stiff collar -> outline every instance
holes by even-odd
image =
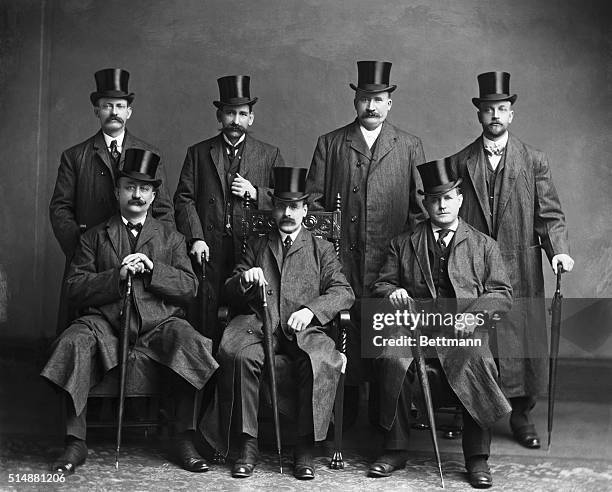
[[[111,143],[113,140],[116,141],[117,145],[117,149],[120,153],[123,147],[123,143],[125,136],[125,128],[118,136],[114,137],[112,137],[103,132],[102,132],[106,145],[107,148],[110,149]]]

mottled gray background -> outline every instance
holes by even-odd
[[[554,178],[567,216],[577,271],[567,277],[565,295],[582,298],[612,297],[611,155],[612,150],[610,9],[608,1],[498,0],[386,0],[312,0],[66,1],[0,0],[0,340],[41,340],[54,334],[63,257],[48,222],[48,208],[61,151],[89,137],[99,129],[88,96],[94,88],[93,72],[104,67],[123,67],[131,72],[130,87],[136,94],[130,131],[161,148],[168,172],[170,191],[174,191],[187,146],[212,135],[217,129],[212,101],[218,97],[216,77],[231,74],[250,74],[252,95],[258,96],[254,135],[279,147],[289,165],[308,166],[317,136],[354,119],[349,83],[357,80],[355,60],[376,59],[393,61],[392,82],[397,84],[390,121],[422,138],[428,159],[453,154],[477,136],[480,130],[470,98],[477,95],[476,74],[493,69],[511,72],[511,87],[519,95],[512,130],[521,138],[550,154]],[[562,348],[569,355],[611,357],[610,340],[588,354],[567,341]],[[611,324],[605,312],[596,322]],[[547,286],[553,283],[547,271]]]

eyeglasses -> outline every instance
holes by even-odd
[[[152,191],[153,187],[150,185],[136,185],[130,184],[123,186],[123,188],[131,193],[135,193],[137,189],[139,189],[141,193],[149,193]]]

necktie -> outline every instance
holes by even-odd
[[[128,222],[126,225],[129,231],[136,231],[137,234],[139,234],[142,229],[142,223],[133,224],[135,223]]]
[[[440,229],[438,232],[438,238],[437,243],[438,245],[441,249],[445,249],[447,247],[444,241],[444,239],[448,234],[452,232],[452,230],[448,229]]]
[[[503,154],[505,147],[501,147],[496,145],[491,146],[487,145],[484,145],[484,150],[487,156],[491,157],[494,156],[499,156],[503,155]]]
[[[110,146],[110,154],[116,166],[117,165],[119,164],[120,153],[118,150],[117,146],[117,142],[116,140],[112,140]]]
[[[289,235],[285,238],[284,243],[283,254],[283,258],[285,257],[292,244],[292,240],[290,236]]]

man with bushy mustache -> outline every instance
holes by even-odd
[[[77,247],[81,234],[109,218],[119,210],[115,193],[115,182],[119,172],[123,167],[126,149],[137,148],[159,153],[153,146],[137,138],[126,130],[127,120],[132,116],[132,103],[136,95],[128,90],[129,72],[118,68],[108,68],[95,72],[96,91],[89,94],[96,118],[100,121],[101,129],[93,136],[62,153],[55,187],[49,208],[51,224],[55,235],[66,257],[65,277],[69,265]],[[157,191],[157,197],[152,207],[152,217],[174,225],[173,207],[166,188],[163,183]],[[75,309],[68,304],[63,281],[60,299],[57,332],[63,331],[75,316]],[[164,184],[167,178],[161,162],[157,171]]]
[[[213,290],[208,306],[208,318],[204,323],[205,334],[217,342],[216,309],[222,296],[221,289],[240,257],[240,227],[243,210],[243,196],[248,192],[256,209],[272,208],[269,192],[273,187],[273,166],[284,166],[279,149],[249,136],[248,131],[254,120],[253,106],[259,99],[250,97],[250,77],[243,75],[224,76],[218,79],[220,100],[212,102],[217,109],[216,116],[221,128],[218,135],[189,147],[183,166],[174,198],[177,227],[186,237],[189,253],[195,262],[202,266],[203,258],[207,262],[207,278]]]

